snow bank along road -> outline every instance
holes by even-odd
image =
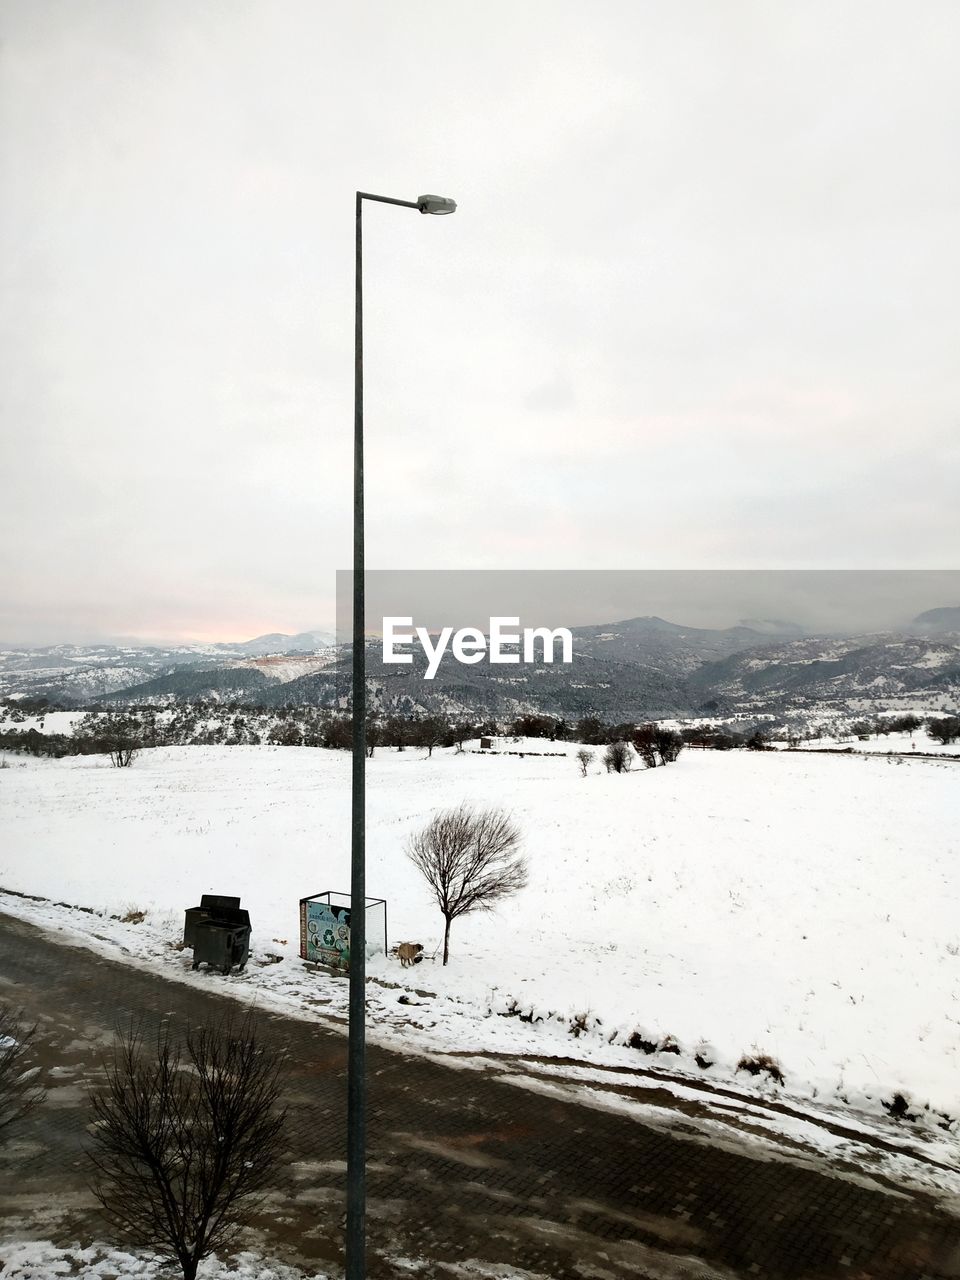
[[[660,1125],[609,1109],[582,1106],[537,1087],[519,1088],[482,1071],[455,1068],[370,1045],[369,1198],[370,1275],[559,1280],[618,1278],[729,1280],[735,1277],[933,1280],[960,1277],[960,1227],[947,1198],[899,1185],[887,1175],[810,1157],[800,1146],[789,1156],[697,1126],[695,1111],[667,1094],[659,1098]],[[164,1015],[198,1021],[216,1017],[225,1007],[212,981],[210,993],[99,957],[6,916],[0,916],[0,993],[39,1020],[50,1077],[49,1100],[0,1152],[0,1238],[90,1242],[104,1237],[87,1184],[83,1149],[89,1117],[84,1093],[118,1022],[141,1018],[149,1035]],[[289,1052],[289,1159],[256,1222],[254,1239],[261,1255],[338,1275],[342,1219],[346,1041],[341,1034],[306,1021],[260,1013],[260,1033]]]

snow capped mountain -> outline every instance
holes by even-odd
[[[635,618],[612,624],[572,628],[575,652],[607,661],[651,664],[674,675],[683,675],[699,668],[704,662],[721,659],[734,653],[753,648],[768,641],[768,634],[745,625],[719,630],[682,626],[654,616]]]
[[[300,653],[314,653],[318,650],[332,648],[336,643],[336,637],[332,632],[316,630],[290,635],[279,633],[269,633],[245,642],[223,646],[246,656],[253,657]]]
[[[883,704],[929,712],[955,706],[960,698],[960,635],[948,630],[956,610],[943,608],[919,616],[914,633],[855,636],[797,636],[794,623],[764,622],[716,630],[683,626],[657,617],[638,617],[608,624],[573,628],[573,664],[492,665],[487,658],[473,666],[445,659],[432,680],[426,680],[424,654],[415,652],[410,666],[384,665],[380,642],[368,641],[367,665],[369,706],[384,713],[501,717],[543,713],[572,722],[588,715],[615,722],[744,710],[774,714],[823,704],[865,711]],[[335,649],[331,633],[313,631],[291,636],[277,632],[234,644],[163,647],[68,646],[0,651],[0,695],[42,698],[71,707],[96,702],[166,704],[200,699],[260,706],[306,705],[333,708],[346,706],[350,687],[350,648]]]
[[[41,697],[77,704],[189,671],[189,683],[196,687],[195,672],[221,670],[245,665],[248,660],[262,665],[261,672],[267,681],[290,681],[331,661],[335,637],[328,631],[312,631],[290,636],[278,632],[237,643],[208,643],[140,646],[128,645],[57,645],[33,649],[12,646],[0,651],[0,696]]]
[[[804,638],[735,655],[721,662],[704,665],[691,679],[691,685],[730,705],[780,707],[842,702],[853,706],[858,700],[898,702],[925,694],[932,702],[960,699],[960,644],[899,635],[880,635],[843,638]]]

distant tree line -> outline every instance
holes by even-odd
[[[894,733],[913,733],[925,723],[915,715],[909,714],[903,716],[890,718],[880,717],[873,720],[861,720],[853,722],[849,727],[849,733],[854,734],[860,738],[867,738],[871,736],[884,736]]]
[[[131,764],[139,750],[157,747],[191,745],[260,746],[301,746],[350,751],[352,744],[352,719],[349,714],[309,705],[270,707],[249,706],[238,701],[199,700],[162,709],[151,706],[88,710],[75,724],[72,733],[46,733],[37,728],[19,728],[29,715],[41,718],[56,708],[43,699],[7,700],[0,703],[6,715],[0,723],[0,750],[52,757],[82,754],[107,754],[118,768]],[[437,715],[370,712],[366,726],[366,751],[420,749],[431,755],[435,747],[462,749],[466,742],[481,737],[509,736],[571,742],[606,748],[625,743],[647,768],[673,762],[683,746],[716,750],[769,748],[772,727],[714,721],[671,730],[662,724],[629,722],[609,723],[590,715],[573,722],[540,714],[522,714],[508,721]],[[862,738],[898,732],[914,733],[923,728],[932,739],[946,746],[960,739],[960,713],[924,720],[914,715],[856,721],[845,730]],[[803,738],[796,730],[783,731],[790,746],[798,746]],[[631,761],[613,753],[622,768]]]
[[[728,724],[717,725],[706,724],[686,727],[680,731],[684,743],[692,747],[724,751],[736,749],[765,750],[769,748],[770,742],[769,732],[758,726],[754,726],[738,729]]]
[[[919,728],[924,728],[928,736],[942,745],[949,745],[960,739],[960,714],[950,714],[943,717],[931,717],[925,721],[915,715],[906,715],[898,717],[883,717],[872,720],[861,720],[850,724],[848,732],[862,739],[884,736],[894,733],[915,733]]]
[[[60,757],[77,753],[77,749],[71,735],[57,734],[45,734],[34,728],[26,730],[6,729],[0,730],[0,750],[36,756]]]
[[[144,724],[135,714],[114,712],[104,713],[89,712],[75,724],[71,734],[45,733],[35,728],[24,730],[0,730],[0,748],[38,756],[58,758],[70,755],[108,754],[115,767],[128,767],[144,744]]]

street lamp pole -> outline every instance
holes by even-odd
[[[348,1057],[346,1280],[365,1280],[365,1161],[366,1139],[365,1011],[365,950],[366,940],[365,831],[366,692],[365,675],[363,427],[362,227],[362,201],[369,200],[416,209],[425,214],[447,214],[456,211],[454,200],[427,194],[412,202],[357,191],[356,196],[354,479],[353,623],[352,636],[352,808],[350,943]]]

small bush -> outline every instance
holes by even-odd
[[[627,1042],[630,1047],[643,1052],[648,1055],[655,1053],[658,1048],[658,1042],[647,1039],[640,1031],[634,1031]]]
[[[890,1102],[881,1099],[881,1104],[893,1119],[898,1121],[904,1119],[915,1122],[917,1115],[909,1111],[908,1101],[902,1093],[896,1092]]]
[[[764,1054],[753,1056],[742,1056],[737,1065],[737,1071],[746,1069],[753,1077],[764,1073],[781,1086],[785,1083],[784,1076],[778,1063],[771,1056]]]

